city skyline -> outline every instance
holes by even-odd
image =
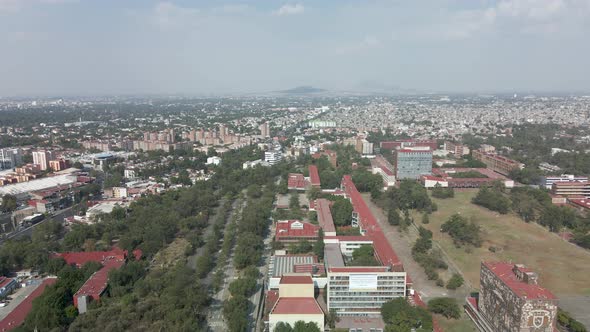
[[[0,65],[0,96],[53,95],[184,94],[192,95],[264,93],[306,85],[334,91],[405,93],[454,92],[569,91],[582,92],[590,90],[590,46],[583,41],[590,30],[590,2],[581,0],[428,1],[419,3],[396,1],[210,1],[103,1],[99,3],[81,0],[1,0],[0,5],[0,37],[6,50]]]

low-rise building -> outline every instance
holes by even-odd
[[[313,242],[317,241],[319,237],[319,231],[320,227],[307,222],[303,222],[298,220],[281,220],[276,223],[275,241],[283,243],[290,243],[302,241],[304,240],[308,241]]]
[[[481,150],[473,150],[472,153],[473,158],[482,162],[490,169],[496,172],[504,175],[508,175],[511,171],[520,169],[524,168],[524,164],[508,158],[499,155],[494,153],[489,153],[484,151],[480,149]]]
[[[320,330],[324,330],[324,313],[314,297],[314,284],[310,275],[306,274],[293,274],[283,276],[280,281],[278,299],[270,311],[268,325],[269,331],[274,331],[274,329],[279,322],[290,325],[292,328],[297,321],[311,322],[315,324]]]
[[[306,181],[303,175],[304,174],[296,173],[289,173],[288,178],[287,184],[287,188],[290,190],[295,190],[304,191],[306,188]]]
[[[589,180],[588,176],[583,176],[567,174],[561,174],[563,175],[555,176],[547,176],[541,177],[541,182],[540,184],[547,189],[551,190],[552,188],[553,183],[558,182],[588,182]]]
[[[551,191],[552,194],[557,195],[568,197],[581,197],[590,198],[590,182],[588,181],[581,182],[573,181],[572,182],[568,181],[569,182],[555,182],[552,184]]]

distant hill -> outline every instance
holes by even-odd
[[[286,90],[278,91],[279,93],[290,94],[308,94],[325,92],[328,90],[322,89],[321,89],[309,86],[300,86],[290,89]]]

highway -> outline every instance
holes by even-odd
[[[64,209],[54,212],[54,216],[46,218],[41,221],[40,222],[26,228],[15,231],[5,235],[0,241],[0,245],[5,241],[9,239],[17,239],[26,236],[32,236],[34,228],[50,220],[60,221],[62,224],[66,218],[73,215],[72,207],[67,207],[69,208]]]

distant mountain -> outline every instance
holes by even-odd
[[[328,90],[322,89],[321,89],[309,86],[300,86],[290,89],[286,90],[278,91],[279,93],[290,94],[308,94],[325,92]]]

